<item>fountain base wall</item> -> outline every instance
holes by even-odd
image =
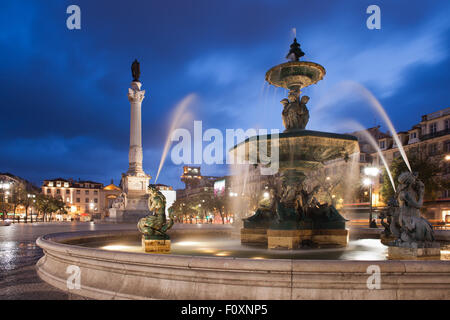
[[[38,262],[36,267],[39,277],[48,283],[64,291],[95,299],[218,299],[222,300],[259,299],[381,299],[385,300],[408,299],[450,299],[450,264],[446,261],[361,261],[272,259],[260,260],[237,258],[166,255],[101,250],[74,245],[87,240],[96,241],[107,239],[122,239],[126,237],[139,237],[138,232],[109,231],[105,232],[64,233],[40,237],[36,242],[44,251],[44,255]],[[380,289],[368,289],[367,282],[371,274],[367,274],[368,266],[378,265],[382,276]],[[67,281],[68,277],[67,268],[72,265],[78,266],[80,270],[80,289],[68,290]],[[211,230],[213,235],[218,231]]]

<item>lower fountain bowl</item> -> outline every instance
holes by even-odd
[[[210,257],[191,255],[157,254],[148,254],[140,252],[127,252],[87,247],[82,245],[92,241],[110,241],[128,239],[141,239],[137,231],[96,231],[92,232],[61,233],[39,237],[37,243],[44,251],[44,255],[37,263],[37,272],[40,278],[59,289],[81,296],[96,299],[222,299],[230,300],[241,299],[439,299],[449,299],[450,285],[450,264],[446,261],[350,261],[332,260],[254,259],[223,257]],[[378,290],[369,285],[372,267],[378,268],[382,280]],[[230,230],[203,229],[193,225],[190,232],[194,229],[208,237],[217,237],[220,232],[230,233]],[[73,285],[74,275],[79,277],[79,287]]]

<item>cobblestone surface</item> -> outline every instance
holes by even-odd
[[[35,244],[35,241],[39,236],[52,233],[75,231],[102,230],[134,229],[135,225],[97,224],[86,222],[67,222],[63,223],[27,223],[13,224],[9,226],[0,226],[0,300],[15,300],[44,299],[59,300],[84,299],[74,294],[69,294],[53,287],[40,280],[36,273],[35,264],[43,254],[42,249]]]

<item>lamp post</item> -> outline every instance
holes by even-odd
[[[6,204],[9,193],[8,189],[9,190],[11,186],[11,183],[0,183],[0,189],[4,190],[3,191],[3,207],[5,212],[3,212],[2,217],[3,220],[5,220],[5,217],[7,213],[7,206]]]
[[[372,210],[373,212],[372,205],[372,187],[374,182],[370,177],[374,178],[375,177],[380,173],[379,169],[375,167],[367,167],[364,169],[364,173],[367,177],[363,178],[363,183],[365,186],[369,186],[369,228],[371,227],[372,215]]]
[[[28,198],[27,202],[26,211],[25,219],[25,223],[27,223],[28,219],[28,208],[30,207],[30,203],[33,198],[33,202],[35,202],[34,198],[37,197],[33,194],[27,194],[27,198]],[[31,223],[33,223],[32,212],[31,213]]]

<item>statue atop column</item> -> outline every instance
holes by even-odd
[[[140,73],[140,65],[136,58],[131,66],[132,75],[134,83],[135,82],[141,82],[139,81]]]

